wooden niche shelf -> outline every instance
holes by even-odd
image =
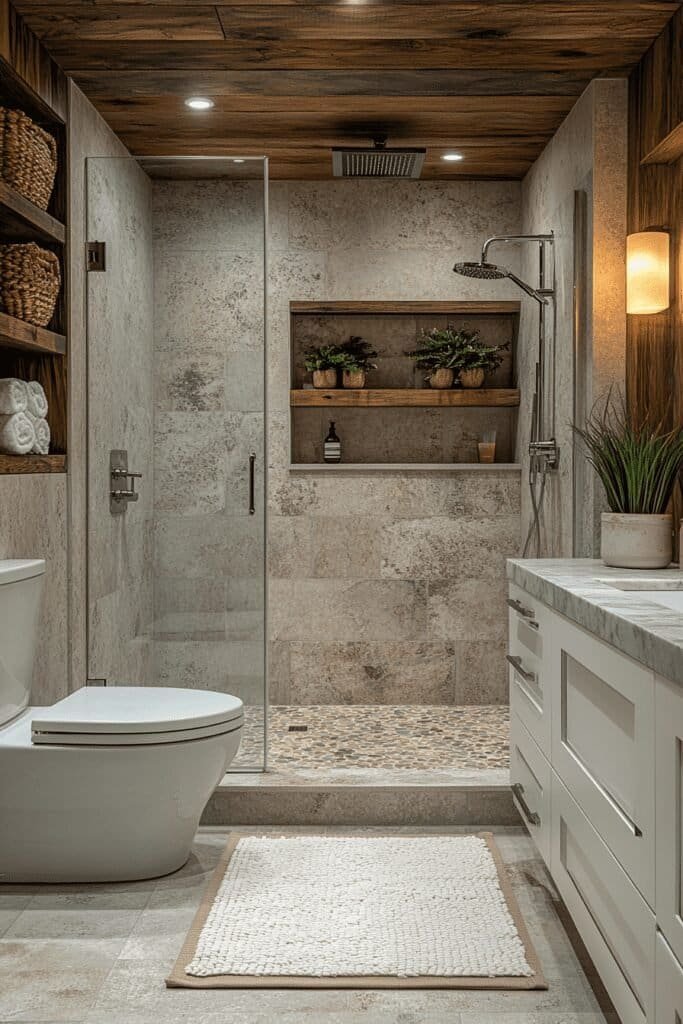
[[[66,333],[69,316],[66,280],[68,221],[67,185],[68,179],[66,135],[68,81],[7,0],[0,1],[0,105],[23,111],[55,139],[57,146],[57,174],[48,209],[44,210],[0,178],[0,243],[35,243],[59,256],[62,273],[62,285],[53,316],[47,327],[39,327],[0,311],[0,376],[39,381],[45,389],[48,402],[48,419],[51,435],[51,450],[49,455],[15,455],[0,453],[0,474],[66,473],[68,371],[67,340]]]
[[[326,408],[439,407],[517,407],[520,401],[519,389],[507,388],[455,389],[381,388],[377,389],[335,389],[329,390],[305,389],[291,390],[290,403],[292,407]]]
[[[514,461],[515,418],[521,395],[514,382],[514,352],[517,339],[520,303],[472,300],[457,302],[397,301],[291,302],[291,365],[290,388],[291,432],[291,465],[315,466],[322,463],[323,441],[332,419],[342,444],[342,464],[352,464],[358,469],[395,465],[439,468],[478,463],[477,439],[495,430],[498,465]],[[487,376],[484,389],[432,389],[424,386],[424,374],[405,353],[418,347],[423,332],[449,325],[478,330],[484,343],[505,346],[502,365]],[[304,365],[307,348],[343,344],[352,336],[362,336],[378,353],[376,369],[369,372],[366,389],[314,389]]]

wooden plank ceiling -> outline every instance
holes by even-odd
[[[423,178],[486,177],[521,178],[593,76],[628,74],[679,7],[679,0],[434,0],[381,0],[372,3],[361,0],[224,0],[218,6],[197,0],[182,3],[157,0],[16,0],[16,7],[59,64],[72,75],[134,154],[268,154],[273,178],[330,178],[332,145],[370,144],[373,135],[388,134],[390,144],[428,147]],[[208,96],[216,102],[211,112],[193,112],[184,106],[185,97]],[[451,150],[463,154],[461,163],[445,163],[441,156]]]

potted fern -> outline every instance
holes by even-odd
[[[449,324],[445,329],[435,328],[428,332],[423,332],[420,347],[407,355],[415,359],[418,367],[428,371],[426,379],[434,388],[451,388],[456,377],[463,388],[477,388],[482,386],[487,372],[500,366],[502,362],[501,352],[509,346],[486,346],[480,340],[478,330],[459,329]]]
[[[487,373],[498,368],[503,360],[501,352],[508,348],[508,343],[497,346],[488,346],[481,342],[478,331],[468,331],[462,330],[459,334],[457,345],[458,356],[457,367],[459,381],[463,388],[480,388],[483,384]]]
[[[304,365],[306,370],[312,373],[313,385],[315,389],[332,389],[337,387],[338,370],[344,363],[344,357],[341,347],[333,345],[310,347],[304,353]]]
[[[348,342],[341,346],[343,360],[341,364],[342,368],[342,380],[344,388],[353,389],[361,389],[365,387],[367,371],[378,367],[371,360],[378,355],[361,336],[351,336]]]
[[[422,331],[420,346],[406,354],[415,361],[417,367],[426,371],[425,380],[433,389],[447,389],[453,386],[458,357],[458,339],[461,333],[450,325],[444,329],[434,328],[428,332]]]
[[[602,482],[611,512],[603,513],[601,519],[601,558],[606,565],[632,569],[653,569],[667,567],[672,557],[672,515],[666,512],[683,460],[683,429],[666,432],[647,423],[638,425],[631,421],[623,400],[613,401],[610,393],[600,407],[595,407],[583,429],[575,427],[575,431],[585,444],[588,459]]]

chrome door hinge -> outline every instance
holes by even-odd
[[[106,243],[98,241],[87,242],[86,251],[86,264],[88,272],[95,271],[100,271],[102,272],[106,270]]]

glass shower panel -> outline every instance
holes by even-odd
[[[88,242],[104,242],[104,269],[88,273],[89,447],[89,677],[109,682],[219,690],[237,695],[245,702],[246,720],[242,748],[231,770],[263,770],[266,756],[265,588],[265,357],[267,161],[262,158],[98,158],[88,160]],[[111,458],[117,466],[126,451],[128,471],[142,478],[111,477]],[[111,500],[110,490],[133,490],[140,496]]]

